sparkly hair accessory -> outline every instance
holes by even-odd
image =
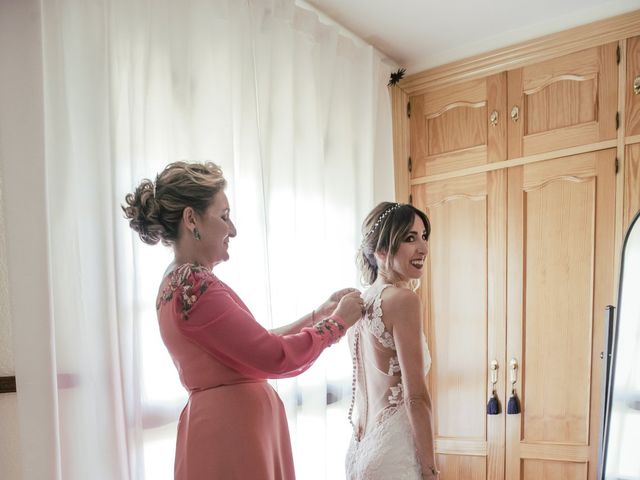
[[[371,228],[364,236],[363,241],[367,239],[377,228],[388,215],[395,210],[402,206],[402,204],[396,203],[386,209],[380,216],[375,223]]]

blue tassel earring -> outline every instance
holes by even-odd
[[[497,360],[493,360],[490,367],[491,371],[491,384],[492,394],[488,401],[486,411],[488,415],[495,415],[499,414],[501,409],[499,400],[496,394],[495,387],[496,382],[497,384],[497,376],[498,364]]]

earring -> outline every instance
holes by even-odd
[[[199,231],[195,226],[193,230],[193,235],[196,240],[201,240],[201,236]]]

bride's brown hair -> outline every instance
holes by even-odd
[[[363,240],[357,254],[356,262],[360,271],[363,285],[370,285],[378,278],[379,270],[374,254],[380,252],[386,253],[385,270],[389,270],[394,256],[398,250],[402,241],[411,230],[416,215],[423,221],[428,239],[431,229],[429,220],[425,213],[409,204],[400,204],[389,202],[382,202],[375,207],[366,217],[362,225]]]

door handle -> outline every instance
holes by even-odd
[[[489,122],[491,126],[495,126],[498,124],[499,116],[497,110],[492,111],[489,118]]]
[[[491,384],[494,386],[497,382],[498,370],[499,368],[498,361],[494,359],[491,363],[490,365],[491,375]]]
[[[516,104],[512,109],[510,114],[511,118],[514,123],[517,123],[519,119],[519,108]]]

